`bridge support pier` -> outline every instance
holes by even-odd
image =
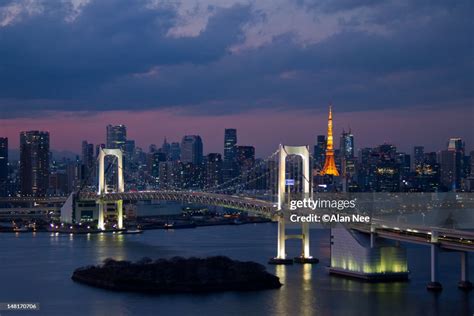
[[[287,259],[286,256],[285,244],[286,242],[285,220],[284,216],[279,216],[278,219],[278,227],[277,248],[277,256],[269,260],[269,264],[293,264],[293,260],[291,259]]]
[[[278,219],[278,228],[277,251],[277,256],[269,260],[269,264],[293,264],[293,262],[300,263],[317,263],[320,261],[316,258],[313,258],[310,254],[310,236],[309,223],[302,223],[302,234],[298,235],[287,235],[285,225],[286,227],[285,219],[282,215]],[[286,253],[286,239],[302,239],[302,247],[301,256],[291,259],[287,258]]]
[[[431,247],[431,280],[427,285],[427,289],[431,291],[440,291],[442,290],[442,286],[440,282],[438,280],[438,258],[439,248],[437,244],[432,244]]]
[[[306,263],[317,263],[320,261],[316,258],[313,258],[310,254],[310,236],[309,223],[305,222],[303,223],[302,224],[302,233],[301,237],[302,241],[302,252],[300,257],[298,257],[294,258],[294,262],[303,264]]]
[[[118,200],[117,202],[116,200],[116,204],[117,222],[117,228],[119,229],[123,229],[123,200]]]
[[[472,283],[469,280],[469,268],[468,253],[466,252],[461,252],[461,280],[458,284],[458,288],[464,290],[468,291],[472,289],[473,287]]]
[[[99,200],[98,203],[99,208],[98,219],[98,229],[103,230],[105,230],[105,225],[104,221],[105,215],[105,204],[103,201]]]

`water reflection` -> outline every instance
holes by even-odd
[[[439,296],[426,291],[425,284],[429,277],[426,265],[430,252],[420,247],[408,252],[412,282],[378,283],[368,283],[328,275],[325,266],[329,264],[328,232],[313,231],[311,249],[313,255],[322,261],[315,265],[303,264],[267,266],[268,271],[277,275],[284,285],[278,290],[244,293],[221,293],[209,295],[171,295],[147,296],[139,294],[110,292],[84,286],[70,281],[71,274],[76,267],[99,263],[109,256],[119,260],[136,260],[144,256],[152,257],[226,255],[232,258],[262,262],[274,254],[276,227],[269,225],[240,225],[235,227],[214,227],[191,230],[161,231],[149,231],[140,235],[101,234],[77,235],[37,233],[34,239],[28,234],[7,234],[0,237],[0,248],[2,267],[0,274],[3,284],[9,284],[8,289],[0,287],[0,295],[4,301],[26,297],[42,303],[42,315],[152,315],[156,314],[187,315],[198,312],[207,316],[234,314],[263,315],[377,315],[391,314],[396,315],[472,315],[472,292],[467,294],[457,290],[455,286],[459,276],[459,262],[456,254],[440,256],[442,281],[446,288]],[[26,256],[35,260],[25,260]]]
[[[286,265],[276,265],[275,268],[275,274],[278,278],[279,277],[281,283],[285,284],[286,280],[286,269],[287,269]]]
[[[304,264],[302,265],[303,269],[303,280],[305,281],[304,284],[310,284],[312,273],[312,265],[310,264]]]
[[[303,264],[301,268],[301,278],[302,280],[301,285],[301,289],[299,292],[301,293],[300,315],[308,316],[313,314],[314,306],[318,305],[315,302],[318,297],[317,293],[313,290],[314,286],[312,281],[313,265],[311,264]]]
[[[289,293],[288,294],[288,289],[290,285],[288,284],[287,283],[286,275],[288,267],[285,265],[276,265],[275,268],[275,275],[279,277],[280,281],[283,285],[278,292],[278,294],[274,296],[274,302],[273,306],[275,306],[276,312],[276,314],[281,315],[285,315],[288,309],[287,301]]]

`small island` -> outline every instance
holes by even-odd
[[[205,258],[188,258],[176,257],[169,259],[159,259],[154,261],[149,258],[144,258],[136,262],[114,260],[109,258],[104,260],[103,265],[82,267],[75,270],[72,276],[72,280],[88,285],[110,290],[143,292],[160,294],[165,293],[197,293],[227,291],[249,291],[271,289],[276,289],[282,286],[278,277],[267,272],[263,265],[253,262],[245,262],[234,260],[224,256],[216,256]]]

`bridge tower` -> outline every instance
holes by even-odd
[[[99,229],[104,230],[105,228],[104,222],[106,203],[101,197],[108,192],[105,175],[105,156],[113,156],[117,158],[117,163],[118,167],[117,174],[118,181],[117,192],[124,192],[123,164],[123,154],[121,149],[101,149],[99,153],[99,177],[98,190],[99,200],[96,202],[99,204],[98,227]],[[116,200],[117,222],[117,228],[122,230],[123,226],[123,200]]]
[[[310,156],[308,146],[288,146],[280,144],[279,151],[278,185],[278,211],[282,210],[287,202],[285,191],[286,181],[286,159],[288,155],[296,155],[302,157],[303,187],[303,192],[304,197],[308,198],[312,197],[310,165]],[[302,240],[302,252],[300,257],[295,258],[294,262],[303,263],[317,263],[318,259],[311,257],[310,252],[309,227],[309,223],[302,223],[302,233],[299,235],[286,235],[285,224],[285,217],[281,214],[278,218],[277,256],[271,259],[269,263],[274,264],[289,264],[293,263],[293,260],[286,257],[285,243],[287,239],[295,238]]]

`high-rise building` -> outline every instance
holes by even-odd
[[[48,132],[38,131],[25,131],[20,133],[20,168],[21,194],[26,195],[41,196],[46,194],[49,184],[49,149],[50,141]]]
[[[107,133],[107,148],[112,149],[121,149],[125,152],[125,148],[127,136],[126,126],[124,125],[108,125],[106,129]]]
[[[223,176],[224,182],[228,181],[236,177],[238,173],[238,168],[236,159],[237,159],[236,147],[237,141],[237,129],[225,129],[224,142],[224,153],[223,172]]]
[[[466,190],[470,192],[474,192],[474,151],[471,151],[469,156],[470,158],[470,173],[468,177],[466,179]]]
[[[471,164],[470,171],[470,176],[473,177],[474,177],[474,151],[471,151],[470,154],[470,166]]]
[[[180,142],[172,142],[170,146],[169,160],[172,161],[176,161],[180,160],[181,154]]]
[[[255,148],[252,146],[236,146],[236,159],[239,169],[240,173],[250,170],[254,166],[255,160]]]
[[[181,161],[187,163],[192,163],[199,166],[202,162],[203,154],[203,145],[201,137],[198,135],[187,135],[183,137],[181,144]]]
[[[327,143],[325,135],[318,135],[317,137],[316,144],[314,147],[313,155],[314,157],[314,166],[317,170],[321,170],[324,165],[325,158],[326,144]]]
[[[0,196],[6,196],[8,193],[8,138],[2,137],[0,137]]]
[[[424,147],[422,146],[416,146],[414,147],[413,156],[413,166],[414,166],[413,170],[417,170],[417,166],[419,166],[423,163],[424,159]]]
[[[458,151],[463,153],[464,154],[465,147],[465,143],[463,142],[461,138],[450,138],[450,139],[448,142],[448,150],[454,151]]]
[[[161,189],[172,189],[181,188],[181,163],[177,161],[167,161],[165,162],[160,162],[159,167],[159,184]]]
[[[373,148],[360,148],[358,156],[357,179],[358,184],[361,190],[369,192],[376,190],[376,165],[379,159],[379,156]]]
[[[156,178],[159,177],[159,166],[161,162],[165,162],[166,160],[166,156],[165,154],[161,152],[155,151],[155,152],[147,154],[147,166],[149,174]]]
[[[349,132],[345,132],[343,129],[343,131],[340,138],[340,151],[341,157],[346,159],[350,159],[354,157],[354,137],[350,129]]]
[[[84,140],[82,143],[82,161],[83,169],[81,173],[83,177],[82,181],[86,181],[86,184],[90,184],[94,182],[95,177],[93,173],[95,168],[95,162],[96,160],[94,154],[94,145]]]
[[[442,150],[439,154],[440,167],[441,171],[440,181],[443,189],[449,191],[453,190],[454,191],[459,188],[458,174],[457,169],[458,171],[457,154],[454,150]]]
[[[76,191],[81,188],[82,183],[81,178],[82,178],[81,171],[81,165],[78,159],[71,161],[67,161],[66,169],[67,179],[67,191],[69,192]]]
[[[429,153],[424,153],[422,161],[416,164],[414,182],[413,186],[415,191],[428,192],[433,192],[438,190],[440,186],[440,166],[437,162],[437,156],[435,152],[427,152]]]
[[[238,174],[240,175],[241,179],[241,184],[246,184],[241,187],[243,189],[254,189],[256,185],[255,180],[254,182],[255,176],[255,172],[256,171],[252,170],[255,164],[255,148],[252,146],[236,146],[236,158],[238,170]]]
[[[128,139],[125,141],[124,150],[125,156],[128,160],[132,160],[133,157],[135,152],[135,140]]]
[[[171,146],[167,141],[166,137],[165,136],[164,141],[161,148],[161,152],[165,154],[167,158],[168,160],[169,158],[170,153],[171,149]]]
[[[448,142],[448,149],[440,152],[439,160],[440,164],[441,172],[441,184],[444,189],[449,191],[453,190],[453,191],[457,190],[461,188],[461,180],[464,176],[464,165],[463,167],[465,149],[465,145],[461,138],[451,138]]]
[[[222,165],[223,163],[221,154],[217,153],[211,153],[207,155],[206,168],[206,186],[209,188],[215,187],[220,184],[222,183]]]
[[[333,127],[332,110],[332,106],[329,107],[328,127],[327,144],[326,148],[325,163],[320,173],[322,175],[326,175],[339,176],[339,173],[336,166],[334,157],[333,138]]]
[[[396,160],[396,162],[399,166],[400,175],[403,179],[407,180],[410,174],[411,168],[411,157],[409,154],[403,153],[397,153]]]
[[[376,191],[387,192],[395,192],[399,191],[401,182],[400,177],[401,171],[400,173],[401,166],[397,156],[397,150],[395,146],[390,144],[383,144],[375,148],[375,154],[378,158],[376,162],[375,177],[375,187]],[[404,154],[401,157],[406,168],[406,158]],[[408,169],[409,167],[409,161],[408,163]]]
[[[335,156],[340,158],[336,160],[336,164],[337,168],[341,171],[343,191],[346,192],[352,190],[356,190],[357,188],[355,181],[352,180],[355,175],[354,142],[354,136],[349,128],[349,132],[343,131],[340,138],[340,145],[339,154]],[[339,161],[339,165],[337,164]]]

